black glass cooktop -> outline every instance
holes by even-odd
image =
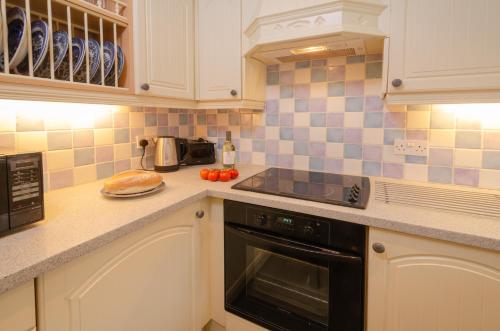
[[[362,209],[366,208],[368,202],[370,190],[370,183],[367,177],[354,176],[298,170],[275,168],[270,168],[262,172],[232,186],[233,189],[243,190],[281,196],[313,201]]]

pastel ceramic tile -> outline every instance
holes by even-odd
[[[342,143],[344,138],[344,129],[340,128],[327,128],[327,141],[329,142]]]
[[[47,140],[48,150],[50,151],[54,150],[71,149],[73,146],[73,136],[71,132],[72,131],[50,131],[52,132],[47,132]]]
[[[386,112],[384,115],[384,127],[387,128],[405,128],[406,120],[406,113],[402,112]]]
[[[307,100],[301,99],[303,100],[296,99],[295,102],[295,112],[308,112],[309,110],[309,100]]]
[[[309,140],[309,128],[305,128],[297,127],[293,129],[293,136],[294,140]]]
[[[114,160],[119,160],[130,159],[131,157],[131,151],[129,147],[129,144],[115,144],[114,147]]]
[[[343,171],[343,166],[344,160],[342,159],[334,159],[326,158],[325,161],[325,168],[324,170],[331,173],[342,173]]]
[[[313,170],[314,171],[323,171],[325,166],[325,162],[324,158],[316,157],[310,157],[309,160],[309,169]]]
[[[500,171],[496,170],[486,170],[482,169],[484,170],[480,170],[479,177],[479,186],[483,188],[491,189],[500,190]]]
[[[382,100],[379,96],[369,96],[365,97],[365,111],[370,112],[379,112],[383,111],[383,106],[384,104]]]
[[[266,114],[266,125],[269,126],[278,126],[279,124],[279,115],[268,114],[267,116]]]
[[[273,166],[278,166],[278,155],[265,153],[265,164],[268,166],[275,167]]]
[[[346,57],[339,56],[337,57],[332,57],[327,59],[327,65],[330,66],[334,66],[345,65],[347,61],[346,62]]]
[[[455,127],[455,114],[451,112],[443,111],[432,111],[431,114],[431,129],[454,129]]]
[[[324,142],[310,142],[309,145],[309,153],[311,156],[318,157],[324,157],[326,152],[326,143]]]
[[[362,129],[352,128],[347,128],[345,129],[344,130],[344,143],[357,144],[361,144],[362,142],[363,131]]]
[[[454,166],[459,167],[480,168],[482,164],[482,150],[466,149],[454,149]]]
[[[382,61],[383,59],[383,54],[367,54],[365,58],[366,63],[367,62],[371,62]]]
[[[363,111],[364,103],[364,98],[362,97],[346,97],[345,111],[348,112],[361,112]]]
[[[98,163],[110,162],[114,160],[114,153],[113,146],[109,145],[111,146],[102,146],[96,147],[95,152],[95,162]]]
[[[22,132],[16,133],[16,150],[20,152],[41,151],[47,151],[47,137],[46,132],[41,131],[39,132]]]
[[[267,72],[267,77],[266,81],[267,85],[275,85],[279,84],[279,72],[277,71]]]
[[[500,150],[500,131],[485,131],[484,134],[484,143],[483,148],[485,149],[489,149]]]
[[[44,120],[41,114],[36,114],[32,112],[20,112],[17,114],[16,127],[16,132],[31,131],[41,131],[45,130]]]
[[[114,162],[98,164],[97,163],[96,168],[97,179],[102,179],[110,177],[114,175],[114,163],[112,163]]]
[[[453,130],[430,130],[430,137],[429,144],[430,146],[439,147],[455,147],[455,131]]]
[[[298,84],[294,86],[294,97],[297,99],[308,99],[310,96],[310,84]]]
[[[342,159],[344,155],[344,144],[342,143],[333,143],[328,142],[327,144],[326,142],[326,157],[329,158]]]
[[[338,81],[336,82],[332,82],[328,83],[328,96],[331,97],[335,97],[344,96],[345,94],[345,82],[343,81]]]
[[[430,112],[424,111],[409,111],[407,114],[407,123],[406,125],[407,129],[428,129],[430,126]]]
[[[88,147],[94,146],[94,130],[78,130],[73,132],[73,144],[75,148]]]
[[[344,158],[349,159],[362,159],[362,149],[363,151],[362,145],[358,144],[344,144]]]
[[[345,98],[343,97],[328,97],[327,100],[327,112],[335,112],[344,113],[345,107]]]
[[[406,133],[406,138],[412,140],[423,140],[427,141],[428,140],[429,132],[428,130],[415,129],[413,130],[407,130]]]
[[[455,147],[458,148],[462,148],[477,149],[481,148],[482,134],[480,131],[456,131],[455,142]]]
[[[346,67],[346,80],[364,80],[365,78],[365,64],[363,63],[359,63],[355,64],[347,64]]]
[[[475,130],[479,130],[482,128],[482,124],[480,119],[478,118],[462,117],[460,114],[456,116],[456,128],[458,129]]]
[[[47,151],[47,165],[49,171],[65,169],[72,168],[74,167],[74,154],[73,150],[59,150],[55,151]]]
[[[325,127],[326,125],[326,114],[324,113],[311,113],[310,116],[310,126],[313,127]]]
[[[94,131],[94,144],[97,146],[108,145],[113,144],[114,140],[114,131],[111,129],[97,129],[95,130]]]
[[[484,151],[483,154],[483,168],[488,169],[493,169],[500,170],[500,151]]]
[[[363,161],[363,175],[368,176],[379,176],[381,175],[382,165],[380,162],[370,161]]]
[[[380,128],[365,128],[363,131],[363,143],[366,144],[375,144],[382,145],[384,142],[384,130]]]
[[[130,141],[130,129],[126,128],[123,128],[119,129],[115,129],[114,132],[114,143],[116,144],[125,143],[129,143]]]
[[[15,134],[13,133],[0,133],[0,149],[7,150],[15,150]]]
[[[308,130],[310,131],[309,136],[310,134],[310,141],[324,142],[326,141],[327,133],[327,128],[325,127],[312,127]]]
[[[365,95],[368,96],[381,96],[383,92],[384,86],[381,79],[365,79]]]
[[[280,127],[280,139],[285,140],[293,140],[294,138],[293,132],[294,134],[293,128],[286,127],[282,127],[281,129]]]
[[[130,115],[130,127],[137,128],[141,128],[145,126],[145,114],[142,112],[130,112],[129,117]],[[162,114],[160,115],[164,115],[166,114]]]
[[[363,159],[369,161],[381,161],[382,159],[382,146],[376,145],[364,145],[363,150]]]
[[[74,184],[77,185],[83,184],[95,181],[97,180],[97,176],[96,167],[93,163],[92,165],[90,165],[79,167],[75,167],[74,170]]]
[[[304,170],[308,170],[310,165],[309,164],[309,158],[308,156],[298,155],[294,155],[294,159],[293,163],[294,165],[294,169]]]
[[[356,56],[348,56],[346,59],[346,63],[349,64],[357,63],[361,63],[365,62],[365,56],[363,55],[360,55]]]
[[[265,152],[266,150],[266,144],[265,140],[253,140],[252,143],[252,151],[255,152]]]
[[[309,68],[311,65],[311,61],[299,61],[301,62],[297,62],[295,63],[295,67],[296,69]]]
[[[326,98],[313,98],[309,100],[309,111],[312,112],[326,112],[327,106],[327,102]]]
[[[157,114],[155,113],[145,113],[145,125],[146,127],[151,126],[155,126],[158,124],[157,121]]]
[[[364,113],[360,112],[356,112],[354,113],[345,113],[344,116],[344,126],[347,128],[362,128],[364,123],[363,124],[364,118]]]
[[[265,153],[259,152],[252,152],[252,164],[259,165],[265,165]]]
[[[294,95],[294,89],[293,85],[281,85],[280,88],[280,98],[292,98]]]
[[[16,112],[14,111],[10,111],[3,109],[0,112],[0,132],[12,132],[16,131]]]
[[[87,165],[92,164],[95,162],[95,152],[94,148],[83,148],[79,149],[75,149],[74,152],[74,165],[75,167]],[[128,144],[127,146],[128,150],[130,150]]]
[[[405,158],[405,163],[412,164],[427,164],[427,158],[426,156],[422,156],[406,155]]]
[[[117,112],[113,114],[114,120],[114,127],[116,128],[120,128],[129,127],[129,113],[127,112]]]
[[[69,169],[67,170],[51,172],[49,173],[50,183],[50,188],[51,190],[55,190],[67,187],[73,186],[74,184],[73,169]]]
[[[428,180],[428,167],[427,165],[417,164],[404,164],[404,179],[409,180],[416,181],[420,181],[427,182]]]
[[[454,184],[461,185],[472,186],[476,187],[479,183],[479,170],[477,169],[473,169],[455,168],[454,171]]]
[[[106,112],[102,112],[97,116],[95,117],[94,122],[94,128],[100,128],[98,129],[107,128],[112,128],[113,126],[113,117],[112,112],[108,111],[104,111]]]
[[[365,75],[366,79],[382,78],[382,69],[383,67],[382,62],[374,62],[372,63],[366,63],[365,71],[366,69]]]
[[[345,159],[343,163],[343,173],[345,174],[358,176],[362,175],[362,162],[361,160],[353,159]]]
[[[451,167],[453,163],[453,154],[454,154],[452,149],[433,148],[429,148],[429,165],[438,166],[444,166]]]
[[[313,98],[324,98],[328,97],[328,83],[324,82],[320,82],[318,83],[311,83],[310,86],[310,97]]]
[[[265,135],[266,139],[274,139],[279,140],[279,127],[266,127],[265,130]],[[239,131],[238,134],[239,136]]]
[[[364,82],[363,80],[359,80],[357,81],[346,81],[346,96],[363,96],[364,94]]]
[[[394,147],[391,145],[383,145],[382,148],[383,157],[382,158],[384,162],[391,163],[404,163],[406,157],[402,155],[398,155],[394,154]]]
[[[311,70],[311,82],[323,82],[327,81],[327,69],[323,67],[313,67]]]
[[[128,159],[124,160],[116,161],[114,165],[114,170],[117,174],[118,173],[132,169],[131,168],[131,163],[130,159]]]
[[[383,166],[383,176],[391,178],[403,179],[404,169],[403,164],[389,163],[384,163]]]
[[[265,143],[265,152],[269,154],[279,154],[279,140],[266,140]]]
[[[288,70],[290,71],[281,71],[279,76],[280,82],[280,84],[291,85],[294,83],[294,71]]]
[[[273,65],[268,65],[266,68],[267,72],[278,71],[280,70],[280,65],[278,64],[271,64]]]
[[[452,168],[447,167],[443,167],[429,166],[428,171],[428,180],[431,182],[446,184],[450,184],[452,181]]]
[[[314,67],[322,67],[327,65],[327,59],[315,59],[317,60],[312,60],[311,62],[311,66]]]
[[[328,81],[344,81],[346,76],[346,68],[343,64],[338,66],[329,66],[327,69],[327,77]]]
[[[384,144],[387,145],[394,145],[395,138],[396,139],[403,139],[405,138],[405,134],[404,130],[394,129],[385,129],[384,132]]]
[[[382,112],[375,112],[373,113],[365,113],[364,116],[364,127],[367,128],[382,128],[384,119],[383,114]]]
[[[335,127],[340,128],[344,126],[344,114],[342,113],[327,113],[326,116],[326,126],[331,127]]]
[[[269,99],[279,99],[279,85],[267,85],[266,88],[266,98]]]
[[[299,69],[295,70],[294,79],[295,84],[307,84],[311,83],[311,70],[308,68],[304,69]]]

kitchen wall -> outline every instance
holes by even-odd
[[[194,136],[194,111],[187,110],[125,107],[11,101],[0,100],[0,149],[24,151],[44,151],[45,189],[51,190],[85,183],[108,177],[118,172],[140,167],[141,150],[136,148],[135,137],[139,135],[171,135],[189,137]],[[150,146],[148,150],[145,165],[152,168],[154,147]]]
[[[236,110],[209,110],[196,113],[196,133],[222,145],[226,130],[231,130],[239,153],[239,162],[360,175],[379,176],[402,179],[500,189],[500,105],[477,105],[445,106],[433,105],[385,107],[380,97],[382,85],[382,55],[368,55],[366,56],[342,57],[269,66],[267,74],[267,93],[266,110],[262,113],[247,113]],[[424,140],[430,145],[428,157],[394,155],[393,146],[395,138],[417,139]]]

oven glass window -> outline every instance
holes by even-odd
[[[247,295],[257,300],[271,304],[321,324],[327,324],[329,311],[329,273],[328,268],[254,247],[247,245],[247,252],[246,291]]]

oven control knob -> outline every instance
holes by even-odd
[[[303,230],[305,235],[312,236],[314,235],[314,228],[310,226],[305,226]]]

